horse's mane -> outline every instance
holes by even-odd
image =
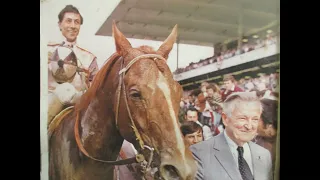
[[[104,82],[110,71],[109,70],[113,65],[116,61],[116,60],[120,58],[120,56],[117,52],[113,54],[112,54],[107,61],[103,66],[98,72],[94,78],[91,85],[87,91],[83,94],[79,102],[80,103],[77,103],[75,107],[76,111],[80,111],[88,107],[92,99],[96,96],[97,92],[102,86]],[[157,54],[157,53],[152,47],[143,45],[145,46],[142,46],[138,47],[139,51],[140,51],[147,54]],[[158,66],[159,70],[164,71],[164,65],[166,65],[166,63],[161,61],[155,61],[157,66]]]
[[[77,103],[75,107],[76,111],[79,111],[83,109],[87,108],[93,98],[96,96],[97,92],[102,86],[104,82],[110,71],[109,70],[120,56],[119,55],[117,52],[113,54],[107,60],[107,61],[103,66],[98,72],[95,76],[88,90],[82,95],[80,100],[79,103]]]

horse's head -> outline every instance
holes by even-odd
[[[114,22],[113,27],[113,34],[115,41],[117,53],[122,56],[120,76],[122,76],[123,80],[116,78],[121,86],[121,91],[117,91],[114,106],[119,105],[119,113],[117,122],[116,122],[121,135],[126,139],[134,144],[136,148],[145,152],[149,150],[144,149],[144,145],[151,147],[155,149],[154,164],[159,167],[161,176],[166,179],[193,179],[196,171],[196,164],[190,152],[185,146],[179,126],[178,121],[179,102],[182,96],[182,87],[174,80],[171,72],[166,63],[169,54],[172,49],[177,37],[177,26],[175,26],[170,34],[157,51],[155,51],[150,47],[146,46],[142,46],[138,48],[133,48],[127,39],[118,29]],[[118,100],[119,92],[121,98]]]

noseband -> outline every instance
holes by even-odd
[[[115,123],[118,130],[119,130],[118,123],[119,108],[120,102],[121,93],[121,89],[123,89],[123,93],[126,106],[129,117],[131,121],[131,126],[135,134],[136,138],[136,139],[139,143],[141,149],[147,148],[150,152],[151,152],[146,164],[144,165],[143,166],[143,173],[146,173],[147,169],[150,169],[151,162],[153,161],[153,154],[154,148],[145,145],[137,129],[133,120],[127,100],[127,95],[125,89],[124,78],[126,73],[134,63],[141,59],[147,59],[151,58],[155,61],[158,60],[162,60],[166,61],[166,59],[159,55],[155,54],[145,54],[137,57],[132,60],[128,63],[126,67],[123,68],[124,64],[124,58],[122,58],[121,69],[119,72],[119,81],[117,91],[117,99],[116,114]],[[86,155],[89,158],[93,160],[105,163],[112,165],[122,165],[136,163],[141,163],[145,161],[145,158],[143,154],[138,154],[134,157],[116,161],[108,161],[97,159],[89,155],[89,154],[85,149],[80,138],[79,131],[79,113],[77,113],[75,125],[74,130],[75,134],[75,138],[78,146],[82,153]]]

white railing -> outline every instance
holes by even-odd
[[[174,80],[179,81],[187,79],[201,75],[216,71],[220,69],[224,69],[227,68],[241,64],[254,61],[263,58],[278,54],[280,51],[278,47],[276,47],[280,44],[277,43],[262,47],[243,54],[236,56],[223,60],[221,64],[219,66],[216,62],[208,65],[203,66],[178,74],[174,74]]]

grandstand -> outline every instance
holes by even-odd
[[[222,84],[222,75],[227,74],[231,74],[238,80],[242,78],[255,78],[262,74],[267,74],[276,73],[279,69],[279,55],[280,53],[279,48],[279,44],[280,38],[277,36],[273,36],[273,38],[267,38],[263,40],[259,39],[248,41],[250,43],[245,43],[243,47],[239,49],[239,54],[232,52],[232,48],[224,50],[227,52],[224,57],[220,53],[206,59],[191,63],[187,67],[178,69],[174,73],[175,79],[179,81],[184,88],[184,90],[188,90],[197,88],[204,81],[213,82],[217,83]],[[251,46],[253,49],[245,51],[244,48],[248,46]],[[279,35],[279,32],[275,33],[272,33]],[[221,56],[223,59],[218,60]],[[269,37],[268,34],[264,35]]]
[[[126,36],[130,38],[163,41],[176,23],[179,25],[179,35],[177,43],[189,44],[214,47],[213,56],[203,60],[195,59],[193,63],[186,67],[179,67],[174,73],[174,77],[183,87],[185,91],[197,88],[202,81],[207,81],[221,83],[222,75],[229,73],[233,74],[237,80],[247,77],[255,78],[259,74],[264,73],[268,74],[276,72],[279,67],[279,62],[278,58],[280,53],[279,45],[280,41],[279,15],[280,7],[279,1],[275,0],[262,1],[252,0],[242,0],[240,1],[228,0],[122,0],[110,15],[103,23],[96,33],[96,35],[107,36],[112,36],[111,28],[112,20],[115,20],[118,26]]]

